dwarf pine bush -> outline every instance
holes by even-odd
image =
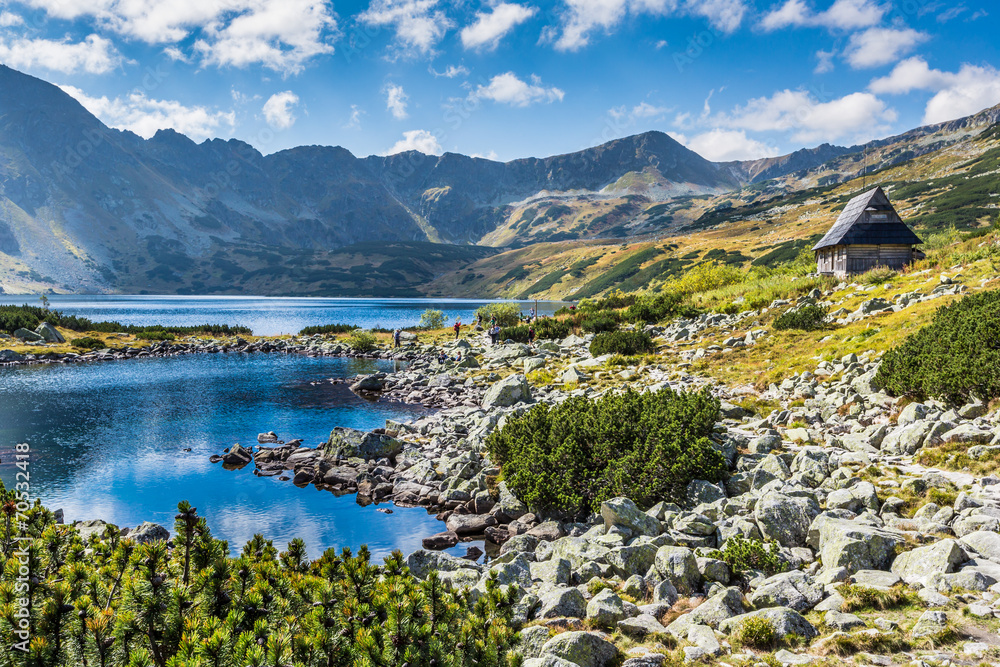
[[[796,309],[787,311],[774,320],[774,329],[779,330],[787,330],[792,329],[809,331],[822,328],[825,324],[825,320],[827,313],[827,309],[819,306],[809,304]]]
[[[174,539],[139,545],[110,528],[84,542],[73,528],[56,524],[52,513],[37,505],[26,512],[24,531],[29,540],[15,543],[11,520],[0,521],[0,544],[4,564],[0,587],[0,664],[63,667],[234,667],[276,665],[299,667],[369,667],[373,666],[508,667],[518,663],[512,652],[517,636],[511,625],[515,593],[502,593],[494,577],[486,583],[486,592],[474,601],[468,592],[453,590],[433,573],[424,580],[413,578],[398,551],[377,565],[363,546],[357,554],[327,550],[316,562],[306,559],[304,542],[294,539],[283,552],[257,534],[236,558],[228,556],[228,543],[214,539],[205,521],[185,502],[178,507]],[[29,640],[23,642],[19,635],[20,609],[26,610]],[[0,488],[0,502],[16,502],[15,495]],[[24,591],[17,586],[25,568]]]
[[[641,506],[650,506],[661,499],[681,499],[691,479],[722,480],[728,471],[725,459],[708,438],[719,415],[719,402],[707,392],[676,393],[666,388],[656,392],[639,393],[632,390],[595,399],[575,396],[558,405],[540,404],[491,433],[486,444],[493,461],[501,465],[503,477],[515,494],[535,510],[556,510],[575,516],[598,511],[603,500],[625,495]]]
[[[606,354],[618,354],[628,356],[650,353],[655,350],[655,346],[649,334],[644,332],[636,331],[614,331],[599,334],[595,336],[589,348],[592,355],[596,357]]]
[[[906,339],[902,344],[885,354],[874,380],[875,386],[895,396],[908,396],[921,400],[928,397],[940,398],[955,404],[966,402],[975,396],[985,401],[1000,397],[1000,291],[993,290],[968,296],[937,311],[931,323]]]

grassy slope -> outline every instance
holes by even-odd
[[[667,204],[650,204],[628,224],[648,225],[652,235],[624,244],[619,240],[563,241],[512,249],[442,276],[422,289],[430,295],[554,298],[572,298],[585,286],[618,269],[622,275],[620,264],[651,247],[662,251],[638,265],[638,269],[647,269],[646,284],[636,285],[636,281],[609,282],[600,292],[655,286],[684,267],[678,262],[710,258],[747,267],[754,260],[773,263],[790,259],[828,230],[848,199],[867,188],[882,184],[902,215],[925,240],[952,225],[961,230],[987,225],[996,215],[1000,202],[994,193],[1000,192],[1000,125],[975,136],[892,167],[840,184],[816,186],[834,170],[823,168],[799,182],[807,188],[782,195],[783,182],[760,184],[722,196],[687,198]],[[558,205],[574,210],[559,219],[569,221],[557,228],[570,230],[582,218],[593,215],[598,203],[606,209],[616,206],[611,202],[589,202],[577,209],[563,203]],[[885,153],[906,149],[897,145],[878,149]],[[582,271],[571,268],[589,259]],[[880,151],[873,151],[872,162],[878,163]],[[846,156],[836,164],[849,163],[853,158]],[[537,215],[525,229],[537,224]],[[515,226],[522,217],[514,216]]]

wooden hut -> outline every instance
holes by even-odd
[[[876,267],[887,267],[898,270],[912,261],[919,252],[914,250],[914,246],[922,242],[899,216],[880,186],[851,199],[841,213],[836,222],[814,248],[818,273],[842,277],[862,273]]]

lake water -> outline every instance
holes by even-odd
[[[353,494],[336,498],[332,493],[253,475],[253,465],[231,472],[207,460],[233,443],[256,444],[257,433],[273,430],[283,439],[300,438],[311,447],[325,440],[334,425],[368,429],[384,425],[385,418],[407,418],[424,413],[421,407],[366,402],[344,387],[323,380],[392,368],[392,362],[270,354],[218,354],[96,363],[0,368],[0,477],[8,487],[14,482],[13,445],[24,442],[30,443],[31,492],[51,508],[64,508],[66,521],[100,518],[125,527],[148,519],[172,530],[177,501],[189,500],[207,520],[216,537],[228,540],[232,550],[239,550],[254,533],[261,533],[282,549],[292,537],[303,537],[313,558],[329,547],[357,549],[364,542],[379,556],[400,548],[404,553],[420,548],[421,538],[445,528],[423,509],[395,508],[391,516],[356,505]],[[197,320],[225,321],[207,310]],[[464,553],[461,543],[453,552]]]
[[[215,296],[203,297],[182,296],[49,295],[51,309],[100,321],[116,321],[123,324],[193,326],[204,324],[224,324],[249,326],[256,335],[274,335],[296,333],[306,326],[341,323],[367,328],[378,327],[417,326],[424,309],[442,310],[450,324],[459,316],[466,323],[472,323],[476,308],[491,301],[454,299],[378,299]],[[38,295],[0,295],[0,304],[39,304]],[[537,301],[540,315],[550,315],[565,303],[552,301]],[[519,301],[525,314],[535,306],[535,301]]]

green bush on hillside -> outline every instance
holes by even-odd
[[[422,314],[418,325],[420,328],[431,330],[444,328],[445,324],[445,315],[443,311],[434,309],[426,309]]]
[[[527,343],[529,338],[528,334],[530,325],[535,328],[535,340],[550,339],[562,339],[570,334],[570,326],[568,322],[548,318],[539,320],[531,325],[525,324],[512,327],[501,328],[500,340],[510,340],[521,343]]]
[[[92,350],[103,349],[107,347],[106,343],[99,339],[87,336],[89,337],[84,337],[72,339],[70,343],[73,347]]]
[[[902,344],[885,354],[874,380],[875,386],[897,396],[910,396],[919,400],[930,397],[940,398],[955,404],[967,402],[974,396],[986,401],[1000,397],[1000,291],[993,290],[968,296],[937,311],[931,323],[906,339]]]
[[[620,319],[617,312],[611,311],[603,311],[585,315],[580,320],[580,326],[585,332],[592,333],[600,333],[614,331],[618,328]]]
[[[594,337],[589,349],[592,355],[596,357],[606,354],[619,354],[627,356],[650,353],[655,350],[655,346],[649,334],[641,331],[615,331],[599,334]]]
[[[520,323],[521,316],[521,312],[519,304],[511,302],[488,303],[476,309],[476,314],[487,327],[492,319],[496,318],[498,324],[501,328],[515,326]]]
[[[356,330],[346,339],[346,343],[354,352],[369,352],[376,349],[378,340],[375,335],[367,331],[360,330]]]
[[[664,292],[654,295],[644,295],[638,298],[635,303],[627,308],[624,314],[624,319],[634,322],[643,323],[655,323],[676,317],[690,318],[699,314],[699,310],[689,304],[685,304],[682,295],[672,292]]]
[[[314,325],[305,327],[299,331],[299,336],[309,336],[317,334],[335,334],[346,333],[358,329],[357,325],[341,324],[330,324],[326,325]]]
[[[789,565],[778,557],[778,545],[775,541],[766,545],[759,540],[752,538],[746,539],[737,534],[727,539],[723,549],[710,551],[707,556],[726,562],[730,567],[733,573],[739,574],[752,571],[760,571],[769,576],[784,571]]]
[[[819,329],[825,326],[825,319],[827,315],[827,309],[814,305],[806,305],[796,309],[790,309],[774,320],[774,329],[779,330],[787,330],[792,329],[808,331]]]
[[[242,326],[211,324],[191,326],[174,326],[152,325],[148,326],[126,325],[116,322],[94,322],[86,318],[67,314],[44,307],[25,305],[20,306],[10,305],[0,305],[0,332],[13,333],[17,328],[35,329],[41,322],[45,321],[55,326],[79,332],[90,331],[104,333],[121,333],[136,334],[146,332],[164,331],[179,335],[198,334],[206,334],[218,336],[245,335],[253,334],[249,327]]]
[[[616,496],[627,496],[643,508],[663,499],[681,500],[691,479],[722,480],[727,472],[726,460],[708,438],[719,415],[719,402],[709,392],[677,393],[665,388],[657,392],[609,394],[597,399],[573,397],[558,405],[540,404],[491,433],[486,444],[492,460],[501,465],[503,477],[515,495],[535,510],[557,510],[576,516],[598,511],[602,502]]]
[[[171,341],[175,340],[175,334],[164,331],[145,331],[135,334],[136,338],[140,340],[161,341]]]
[[[454,590],[433,572],[421,581],[411,575],[399,551],[378,564],[363,546],[358,553],[327,551],[310,563],[303,540],[293,539],[283,553],[260,535],[253,536],[237,557],[230,557],[228,543],[214,539],[205,520],[187,503],[179,504],[173,540],[136,544],[112,526],[84,541],[76,530],[56,524],[53,513],[38,505],[25,509],[23,532],[17,522],[0,520],[0,544],[5,565],[0,595],[5,612],[0,616],[0,636],[7,665],[126,667],[232,667],[278,665],[301,667],[360,667],[374,665],[460,667],[513,667],[516,635],[511,625],[516,592],[502,593],[495,577],[486,582],[485,593],[474,602],[467,592]],[[26,610],[30,641],[16,635],[20,609]],[[17,507],[18,496],[0,486],[0,504]],[[27,585],[23,591],[14,589],[21,572]]]

